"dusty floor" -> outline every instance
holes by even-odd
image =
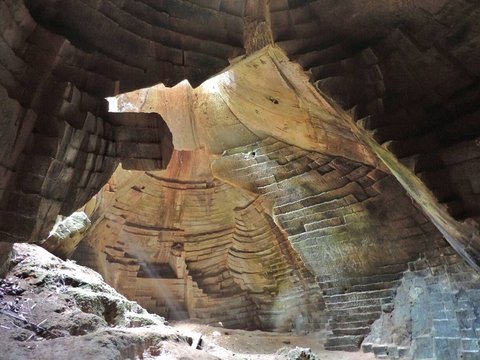
[[[327,360],[359,360],[376,359],[372,354],[365,354],[361,352],[353,353],[349,352],[325,351],[323,345],[323,341],[318,339],[325,339],[325,334],[320,332],[306,335],[296,335],[292,333],[275,333],[258,331],[250,331],[226,329],[221,327],[217,327],[186,322],[171,323],[174,328],[181,330],[181,332],[194,332],[202,334],[203,346],[206,351],[223,359],[239,359],[266,360],[283,358],[288,349],[293,349],[297,347],[311,349],[313,353],[317,355],[318,359]],[[215,346],[222,348],[217,350]]]
[[[136,303],[128,300],[106,284],[98,273],[69,261],[62,261],[38,246],[23,244],[14,246],[14,258],[11,269],[5,278],[0,280],[0,360],[117,360],[127,359],[200,360],[244,360],[330,360],[374,359],[371,354],[334,352],[324,351],[321,339],[325,338],[324,334],[319,333],[302,336],[254,331],[233,330],[187,322],[182,322],[169,325],[161,317],[148,313]],[[191,346],[201,335],[201,342],[198,350]],[[295,350],[297,346],[305,349]]]

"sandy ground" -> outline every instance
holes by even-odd
[[[362,352],[349,352],[329,351],[325,350],[322,341],[327,335],[323,332],[311,333],[307,335],[296,335],[293,333],[275,333],[259,331],[232,330],[221,327],[183,322],[175,322],[170,325],[184,333],[190,332],[202,334],[202,340],[203,350],[212,355],[225,359],[266,360],[283,358],[278,351],[283,348],[288,348],[292,349],[296,347],[311,349],[321,360],[359,360],[376,359],[372,354],[366,354]]]

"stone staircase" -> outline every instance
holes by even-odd
[[[240,328],[251,329],[257,326],[255,322],[253,314],[256,312],[251,308],[255,306],[246,296],[241,294],[232,296],[227,298],[213,298],[202,294],[201,296],[195,299],[195,308],[190,318],[199,319],[202,323],[213,324],[218,324],[220,321],[224,327],[231,328]]]
[[[378,359],[394,359],[411,358],[421,360],[427,360],[480,359],[480,349],[478,338],[480,331],[480,318],[479,314],[480,294],[480,289],[478,285],[479,275],[461,261],[456,254],[451,254],[451,248],[445,248],[441,256],[428,254],[425,258],[409,263],[409,269],[405,274],[401,285],[398,289],[396,298],[392,302],[392,311],[382,314],[382,318],[372,326],[372,333],[380,334],[390,332],[392,328],[385,327],[388,322],[381,321],[388,316],[395,319],[396,313],[401,314],[402,322],[411,324],[411,339],[405,339],[401,345],[386,338],[371,336],[367,337],[362,345],[362,351],[367,352],[373,352]]]
[[[390,310],[395,293],[407,264],[390,264],[378,269],[372,275],[364,276],[356,276],[341,280],[327,275],[320,277],[320,285],[322,289],[329,319],[327,326],[328,333],[325,345],[326,350],[357,351],[364,338],[370,331],[371,324],[381,316],[382,312]]]
[[[156,278],[152,279],[148,278],[137,278],[136,281],[135,300],[149,311],[163,316],[169,320],[182,320],[190,318],[185,304],[185,287],[183,279],[170,279]]]
[[[382,309],[390,306],[395,292],[392,288],[375,290],[351,292],[343,294],[329,295],[324,296],[325,302],[331,316],[327,328],[331,330],[331,335],[329,333],[324,347],[329,350],[357,351],[365,335],[369,333],[371,324],[381,316]]]

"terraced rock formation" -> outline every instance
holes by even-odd
[[[480,156],[479,135],[480,3],[466,0],[357,1],[293,0],[160,0],[1,0],[0,7],[0,272],[8,266],[7,256],[14,242],[40,242],[47,237],[58,214],[66,216],[82,207],[93,222],[73,257],[101,272],[109,283],[150,310],[173,318],[194,318],[204,322],[222,322],[231,327],[305,331],[327,327],[327,348],[357,350],[364,340],[363,349],[381,357],[472,358],[478,357],[476,289],[480,267]],[[402,337],[387,335],[402,328]],[[70,252],[78,243],[66,245]]]
[[[175,152],[167,169],[161,172],[117,172],[117,190],[103,198],[107,200],[92,217],[97,218],[94,226],[79,247],[75,256],[78,261],[85,262],[104,275],[107,281],[129,297],[136,300],[148,309],[174,319],[195,318],[208,323],[222,322],[226,327],[257,328],[288,331],[301,314],[311,314],[303,326],[312,328],[321,326],[324,306],[318,286],[290,245],[286,236],[275,224],[265,210],[267,206],[262,200],[213,178],[202,150],[194,152]]]

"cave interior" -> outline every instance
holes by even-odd
[[[170,321],[221,324],[224,328],[278,333],[315,334],[325,351],[345,351],[385,359],[480,359],[480,1],[470,0],[0,0],[0,268],[3,275],[16,265],[14,244],[37,244],[63,260],[70,260],[98,272],[109,285],[132,302]],[[123,353],[117,358],[133,358],[137,355]]]

